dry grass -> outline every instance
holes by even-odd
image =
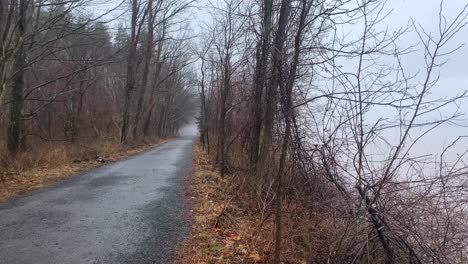
[[[41,188],[45,187],[64,179],[78,174],[87,170],[99,167],[109,162],[122,159],[140,152],[147,150],[170,140],[170,139],[158,140],[160,139],[146,139],[146,140],[133,143],[127,146],[123,146],[113,141],[101,141],[96,143],[78,144],[61,143],[47,144],[37,147],[31,151],[21,153],[14,159],[2,157],[0,167],[0,201],[4,200],[19,194],[26,193]]]
[[[210,263],[262,263],[264,260],[262,256],[268,252],[258,252],[254,245],[257,244],[255,240],[261,232],[256,228],[258,225],[256,218],[248,215],[238,206],[237,202],[232,199],[235,190],[233,190],[225,179],[221,179],[217,171],[213,168],[207,155],[201,149],[199,145],[195,145],[194,150],[193,167],[189,190],[187,194],[191,207],[190,213],[192,226],[191,227],[191,235],[183,244],[179,249],[176,263],[189,263],[193,264]],[[268,230],[267,224],[260,229]]]
[[[191,234],[181,246],[178,252],[176,263],[198,264],[207,263],[272,263],[274,244],[274,217],[271,199],[262,204],[239,188],[240,184],[235,180],[241,178],[234,175],[226,175],[225,179],[221,178],[213,166],[208,156],[199,145],[194,145],[194,151],[193,168],[187,197],[191,206]],[[283,263],[324,263],[334,245],[329,245],[330,239],[327,234],[334,233],[329,230],[338,230],[333,217],[324,213],[310,213],[297,202],[287,200],[283,207],[283,238],[282,255]],[[340,231],[336,231],[336,236],[340,236]]]

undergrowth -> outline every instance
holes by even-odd
[[[272,197],[262,203],[254,204],[251,195],[240,188],[242,182],[235,182],[240,178],[228,173],[223,180],[207,155],[197,143],[194,148],[193,168],[187,198],[191,206],[191,234],[179,248],[176,263],[192,263],[196,264],[209,263],[272,263],[274,246],[274,223]],[[282,251],[284,263],[309,263],[311,259],[320,259],[320,254],[326,254],[328,249],[315,247],[318,242],[325,244],[326,237],[319,236],[321,231],[333,229],[334,222],[326,215],[305,214],[306,210],[298,203],[291,200],[284,203],[284,216],[283,237],[284,241]],[[313,238],[310,234],[316,234]]]
[[[166,142],[168,139],[161,140],[156,138],[144,138],[146,139],[135,142],[126,145],[122,145],[113,140],[96,140],[92,141],[75,143],[67,142],[49,142],[38,144],[31,148],[27,151],[18,153],[14,158],[8,156],[5,147],[0,148],[0,201],[11,197],[47,186],[68,177],[78,174],[83,171],[98,167],[111,161],[118,160],[148,149],[162,143]]]

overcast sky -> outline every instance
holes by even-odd
[[[388,4],[393,10],[390,19],[391,22],[396,24],[403,25],[409,18],[413,18],[431,32],[437,32],[438,20],[439,0],[390,0]],[[466,87],[467,70],[466,63],[468,59],[468,51],[467,47],[464,47],[451,57],[449,61],[443,68],[442,76],[445,81],[457,86],[457,88]],[[468,1],[466,0],[445,0],[443,12],[449,20],[453,18],[457,15]],[[454,47],[464,43],[468,43],[468,31],[466,28],[452,40],[452,47]],[[409,40],[416,41],[416,35],[412,34],[414,38]],[[417,67],[417,65],[413,65],[413,67]]]
[[[426,31],[436,33],[438,29],[438,17],[440,0],[388,0],[386,6],[387,10],[392,12],[381,26],[396,29],[400,27],[404,27],[411,18],[424,27]],[[434,89],[432,96],[439,97],[455,95],[468,89],[468,68],[466,65],[468,62],[468,45],[457,51],[456,53],[449,57],[447,62],[440,71],[441,76],[437,88]],[[434,154],[440,153],[443,147],[446,146],[459,136],[468,135],[468,127],[463,127],[451,125],[445,125],[427,136],[427,138],[414,148],[413,155]],[[404,65],[407,71],[414,73],[424,71],[424,58],[422,52],[416,52],[404,58]],[[445,0],[443,7],[443,12],[449,21],[453,19],[461,10],[468,0]],[[207,13],[203,8],[209,6],[209,1],[216,2],[216,0],[201,0],[197,3],[202,9],[195,12],[192,18],[194,30],[203,22],[209,22],[209,17]],[[447,50],[468,42],[468,28],[466,28],[453,39]],[[411,45],[419,42],[416,32],[412,32],[405,35],[402,39],[402,45]],[[456,148],[452,155],[456,155],[456,152],[460,153],[468,149],[468,139]],[[461,106],[464,113],[468,113],[468,100],[464,99]],[[388,113],[382,112],[371,113],[377,116],[384,116]],[[361,34],[360,27],[348,29]],[[468,121],[459,121],[460,124],[467,125]]]
[[[424,27],[428,32],[436,32],[438,24],[438,16],[440,0],[387,0],[387,10],[392,11],[390,15],[382,26],[388,26],[395,29],[401,26],[405,26],[411,18]],[[434,91],[434,96],[447,96],[454,95],[468,89],[468,68],[466,65],[468,62],[468,46],[459,50],[454,54],[448,58],[448,62],[444,66],[441,71],[441,78],[436,89]],[[454,139],[462,135],[468,135],[468,127],[459,127],[451,125],[446,125],[430,135],[417,147],[416,151],[421,154],[428,153],[437,153]],[[196,4],[199,8],[192,9],[190,16],[191,23],[194,33],[199,32],[199,28],[201,24],[210,22],[210,18],[208,10],[210,3],[215,3],[222,0],[198,0]],[[416,52],[404,59],[405,68],[410,72],[417,72],[425,69],[423,67],[424,60],[421,52]],[[468,1],[468,0],[445,0],[444,5],[444,13],[449,20],[456,16],[461,9]],[[455,47],[461,44],[468,43],[468,28],[466,28],[452,40],[451,47]],[[415,32],[407,34],[402,40],[402,43],[409,45],[417,43],[418,39]],[[465,98],[461,106],[464,113],[468,113],[468,100]],[[468,148],[468,140],[463,144],[456,151],[461,152]],[[381,115],[385,115],[385,113],[372,113],[377,116]],[[468,121],[463,121],[460,124],[468,125]],[[125,22],[125,19],[120,19],[119,22]],[[355,28],[356,32],[360,32],[359,28]],[[110,1],[108,0],[96,0],[101,1]],[[112,1],[115,6],[116,2]]]
[[[413,18],[425,28],[429,32],[437,32],[438,28],[438,15],[440,0],[389,0],[388,5],[393,11],[389,19],[390,23],[396,25],[404,25],[408,19]],[[441,69],[441,78],[436,88],[433,92],[436,97],[455,95],[468,89],[468,46],[464,46],[454,54],[448,57],[448,61]],[[415,150],[421,154],[428,153],[440,153],[441,148],[459,136],[468,135],[468,127],[459,127],[451,125],[446,125],[431,133]],[[461,10],[468,0],[445,0],[443,6],[443,12],[449,21],[453,19]],[[423,61],[422,52],[414,54],[405,60],[405,64],[408,69],[414,72],[419,69],[423,69]],[[468,42],[468,28],[464,28],[451,42],[447,50]],[[461,153],[468,148],[468,143],[465,139],[456,149],[452,154]],[[468,100],[464,98],[461,102],[461,111],[468,114]],[[416,34],[409,34],[404,39],[411,43],[416,43],[417,39]],[[467,125],[466,120],[462,120],[459,124]],[[465,115],[463,119],[468,118]]]

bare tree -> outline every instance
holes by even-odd
[[[140,10],[140,8],[138,0],[131,0],[131,30],[129,48],[128,58],[127,63],[127,78],[126,82],[124,99],[123,108],[123,112],[121,129],[120,142],[125,144],[127,140],[130,122],[130,109],[132,93],[135,88],[136,76],[136,55],[139,38],[138,29],[138,17]]]
[[[84,0],[62,2],[38,1],[2,1],[0,8],[1,15],[0,22],[0,62],[0,122],[7,124],[0,131],[1,138],[0,145],[8,147],[11,158],[23,145],[25,150],[39,148],[59,142],[78,144],[104,138],[128,142],[134,119],[136,106],[133,102],[134,90],[141,87],[139,82],[148,83],[152,76],[158,75],[168,59],[163,57],[170,54],[162,44],[170,39],[178,39],[180,31],[172,30],[180,22],[179,15],[190,6],[187,2],[159,1],[149,12],[147,7],[155,2],[132,2],[131,27],[129,31],[121,26],[114,36],[105,17],[112,12],[119,12],[119,16],[125,17],[126,11],[119,10],[124,2],[115,3],[115,6],[106,6],[107,11],[99,13],[89,13],[90,3]],[[173,103],[175,107],[179,107],[179,99],[188,105],[179,110],[177,125],[169,134],[177,134],[177,127],[188,120],[179,116],[191,113],[190,107],[193,103],[187,103],[187,98],[192,97],[189,87],[183,87],[184,96],[177,96]],[[155,110],[161,108],[161,101],[156,100],[152,91],[152,100],[143,100],[139,116],[154,114]],[[185,82],[192,77],[190,71],[180,71],[191,63],[186,58],[175,61],[174,67],[179,74],[178,78]],[[158,29],[165,29],[158,36],[157,43],[151,35],[146,39],[147,45],[140,45],[140,37],[145,30],[145,23],[148,19],[153,21],[148,26],[153,34]],[[180,89],[163,82],[169,77],[164,75],[153,84],[160,89],[174,91]],[[145,74],[140,74],[137,70],[143,53],[149,54],[148,59],[144,61]],[[150,135],[148,127],[157,127],[157,120],[146,119],[145,124],[145,135]],[[161,17],[156,18],[155,12],[162,10]],[[152,135],[157,135],[156,129],[152,129]],[[135,139],[141,139],[143,135],[136,135]],[[115,43],[110,40],[115,36]]]
[[[466,234],[462,218],[466,220],[466,210],[463,206],[466,180],[465,151],[448,162],[448,153],[465,138],[456,139],[435,162],[426,156],[409,155],[430,132],[445,124],[454,123],[461,114],[457,105],[465,93],[437,99],[432,93],[438,80],[437,70],[446,58],[459,48],[449,49],[447,45],[466,25],[466,7],[451,20],[445,17],[442,8],[439,14],[439,30],[435,35],[413,21],[393,31],[386,28],[385,23],[390,14],[383,0],[357,1],[306,0],[295,2],[284,1],[264,1],[253,12],[237,9],[234,17],[247,25],[240,36],[245,41],[243,45],[221,46],[218,36],[229,35],[229,27],[222,28],[214,38],[215,55],[204,49],[201,53],[201,119],[202,143],[208,136],[217,140],[216,160],[221,164],[221,175],[225,174],[224,168],[241,172],[231,179],[235,187],[255,194],[263,217],[268,218],[268,212],[274,212],[276,240],[272,262],[280,263],[283,249],[283,229],[291,218],[283,204],[300,204],[309,210],[301,223],[306,226],[320,218],[334,226],[318,236],[312,232],[303,240],[316,239],[310,242],[310,263],[462,263],[466,258]],[[418,51],[424,51],[423,72],[411,73],[405,69],[404,59]],[[403,45],[402,39],[413,32],[419,36],[420,45]],[[240,70],[234,71],[232,61],[238,58],[248,53],[241,62]],[[355,25],[360,29],[359,35],[345,33]],[[233,50],[227,58],[225,50]]]
[[[20,143],[21,132],[20,131],[21,113],[23,101],[22,95],[24,87],[24,73],[26,61],[25,54],[25,42],[27,15],[27,0],[20,0],[17,9],[17,19],[16,42],[19,46],[15,52],[14,57],[13,69],[14,75],[12,83],[11,94],[12,101],[10,105],[10,123],[8,129],[8,149],[11,155],[14,155],[18,150]]]
[[[256,66],[254,76],[254,88],[253,117],[254,115],[253,128],[251,158],[252,165],[256,168],[258,157],[263,117],[262,112],[262,99],[263,91],[267,77],[267,65],[270,52],[272,24],[273,2],[272,0],[264,0],[262,3],[262,12],[263,18],[262,22],[261,37],[259,43],[259,47],[257,47],[256,62]]]

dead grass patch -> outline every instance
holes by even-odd
[[[116,161],[147,150],[156,146],[167,142],[172,139],[161,139],[149,138],[144,140],[123,146],[114,141],[102,141],[94,143],[81,144],[59,143],[42,145],[31,151],[21,153],[14,159],[3,157],[1,161],[0,170],[0,201],[7,199],[11,197],[45,187],[64,179],[78,174],[84,171],[99,167],[112,161]]]
[[[269,224],[264,224],[261,229],[257,228],[259,224],[255,216],[249,216],[235,198],[235,191],[228,183],[226,179],[222,179],[217,171],[213,168],[207,155],[202,151],[200,146],[196,143],[194,150],[193,168],[187,197],[191,206],[190,214],[191,220],[191,236],[180,246],[175,263],[189,263],[193,264],[212,263],[263,263],[265,253],[254,245],[258,244],[256,240],[263,237],[262,231],[270,229]]]
[[[236,263],[272,263],[274,246],[274,219],[272,199],[261,204],[240,189],[235,179],[242,178],[227,174],[225,179],[221,178],[217,170],[213,166],[207,154],[201,150],[201,145],[195,144],[194,149],[193,168],[187,195],[191,208],[190,212],[191,222],[191,234],[180,246],[175,263],[179,264]],[[326,235],[332,230],[339,230],[335,221],[331,221],[332,217],[326,214],[312,213],[304,208],[300,203],[292,201],[285,201],[283,208],[283,242],[282,253],[283,263],[293,263],[298,264],[309,263],[313,260],[321,260],[313,263],[325,263],[336,245],[330,244],[330,238]],[[341,235],[338,231],[337,237]]]

